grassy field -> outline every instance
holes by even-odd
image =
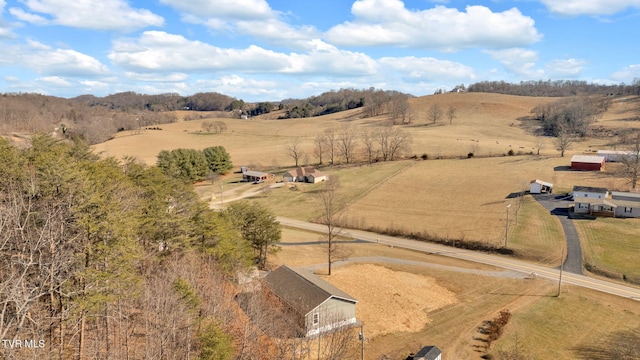
[[[625,277],[636,284],[640,284],[640,267],[639,263],[640,245],[640,219],[629,219],[600,218],[593,220],[574,221],[583,245],[585,263],[592,267],[595,274],[608,274],[621,279]]]
[[[603,339],[637,326],[640,313],[640,304],[634,300],[623,299],[580,288],[562,286],[561,297],[557,297],[557,283],[550,281],[488,276],[482,272],[499,270],[492,267],[423,253],[373,244],[345,244],[351,252],[351,258],[374,257],[420,261],[429,264],[464,269],[473,269],[475,273],[466,273],[434,267],[396,264],[381,261],[377,263],[391,271],[426,277],[456,295],[456,302],[436,309],[431,309],[432,304],[426,296],[423,303],[426,319],[422,327],[406,323],[414,329],[371,336],[366,345],[366,359],[379,359],[383,354],[399,360],[428,343],[438,345],[446,358],[461,359],[479,359],[485,353],[483,336],[477,331],[484,321],[494,318],[500,310],[506,309],[514,314],[503,335],[490,349],[493,354],[512,351],[517,340],[520,358],[531,359],[549,358],[564,359],[579,358],[579,351],[587,351],[589,346],[603,346]],[[321,235],[290,229],[283,229],[283,244],[282,250],[272,258],[273,266],[285,263],[291,266],[307,266],[326,263],[325,245],[318,243]],[[397,282],[397,296],[384,296],[376,290],[358,294],[359,306],[372,306],[381,310],[374,314],[358,311],[358,317],[364,324],[366,334],[370,328],[375,333],[378,319],[386,320],[394,328],[401,319],[398,314],[394,317],[386,313],[385,309],[403,305],[406,299],[403,284]],[[342,281],[340,287],[348,293],[368,278],[357,266],[346,265],[341,276],[352,276],[352,284]],[[386,278],[378,276],[374,281],[384,283]],[[329,276],[326,281],[334,282]]]
[[[556,99],[465,93],[422,97],[410,100],[415,122],[402,128],[413,137],[411,155],[428,154],[429,160],[406,160],[369,165],[325,167],[323,171],[340,178],[340,192],[348,222],[359,227],[393,228],[408,232],[424,232],[435,236],[479,241],[499,246],[503,244],[506,225],[506,206],[510,204],[508,245],[522,258],[555,267],[560,257],[563,235],[558,220],[527,195],[516,217],[517,200],[511,196],[526,189],[530,180],[537,179],[555,183],[554,193],[569,192],[575,185],[603,187],[624,191],[629,187],[614,175],[615,166],[608,166],[605,172],[567,172],[572,154],[591,154],[601,148],[612,149],[616,137],[578,141],[560,158],[551,138],[544,138],[540,156],[524,154],[537,153],[534,121],[525,119],[533,107]],[[492,267],[372,244],[346,242],[343,246],[351,257],[388,257],[477,270],[476,274],[425,266],[379,263],[388,270],[422,276],[456,294],[457,303],[434,310],[425,309],[429,323],[415,331],[399,331],[374,337],[367,344],[367,359],[377,359],[384,354],[392,358],[403,358],[427,343],[436,344],[443,349],[446,359],[479,359],[484,350],[476,329],[503,309],[509,309],[514,315],[502,338],[493,345],[493,351],[511,351],[517,342],[521,353],[531,358],[575,359],[590,346],[599,346],[611,335],[638,325],[640,304],[574,287],[564,287],[561,298],[554,297],[558,287],[552,282],[483,275],[482,271],[496,271]],[[95,150],[112,157],[134,156],[144,163],[153,164],[159,151],[180,148],[202,148],[221,144],[229,152],[236,167],[249,164],[253,169],[274,171],[278,174],[293,166],[293,160],[285,154],[285,146],[297,139],[306,153],[303,163],[314,163],[313,138],[327,128],[348,124],[361,128],[389,124],[386,117],[364,119],[359,109],[317,118],[278,120],[275,113],[249,120],[225,119],[229,131],[218,135],[202,133],[202,119],[162,125],[162,130],[147,130],[138,135],[122,131],[112,140],[95,146]],[[609,272],[639,277],[638,220],[599,219],[575,222],[584,244],[585,261]],[[298,184],[295,191],[283,186],[256,193],[249,198],[267,204],[277,215],[307,220],[319,215],[317,192],[322,185]],[[319,234],[283,229],[283,242],[297,244],[285,246],[272,259],[272,265],[310,266],[325,263],[326,253]],[[196,189],[202,197],[219,203],[222,184],[226,201],[263,186],[239,183],[240,174],[230,174],[210,184],[197,184]],[[617,98],[611,109],[594,125],[612,129],[640,127],[640,122],[628,121],[631,113],[630,102]],[[426,111],[434,102],[443,107],[453,106],[458,110],[451,124],[444,119],[434,125],[426,122]],[[398,299],[393,296],[378,296],[373,286],[369,294],[358,299],[371,305]],[[524,155],[503,156],[510,150]],[[353,274],[355,282],[367,274]],[[474,152],[475,158],[465,159],[468,152]]]

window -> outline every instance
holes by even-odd
[[[624,213],[632,213],[633,208],[625,207],[624,209]]]
[[[318,313],[314,313],[313,316],[313,325],[317,325],[319,322],[319,315]]]

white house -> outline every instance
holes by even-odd
[[[574,186],[573,191],[574,209],[574,213],[591,214],[595,211],[598,212],[609,212],[613,215],[613,204],[607,201],[609,193],[606,188],[582,186]]]
[[[530,182],[530,192],[531,194],[552,193],[553,184],[551,183],[545,182],[541,180],[535,179]]]
[[[625,217],[640,218],[640,194],[636,193],[611,191],[611,202],[616,205],[614,212],[616,217]]]

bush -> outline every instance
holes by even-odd
[[[473,152],[469,152],[467,155],[467,158],[472,158],[474,157],[474,153]]]
[[[514,149],[510,149],[508,152],[509,157],[510,156],[514,156],[515,154],[513,150]]]
[[[428,159],[428,155],[425,153],[424,152],[421,156],[422,161],[423,160],[427,160]]]

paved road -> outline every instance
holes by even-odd
[[[533,197],[553,215],[555,215],[559,218],[564,230],[566,241],[567,256],[564,265],[564,270],[571,273],[583,275],[583,261],[580,240],[572,220],[568,218],[569,212],[569,206],[572,202],[568,196],[549,194],[540,194]]]
[[[560,270],[545,267],[501,256],[448,247],[441,245],[394,237],[364,231],[349,229],[343,229],[342,235],[350,237],[355,239],[415,250],[486,264],[526,274],[537,273],[537,277],[558,281],[560,274]],[[583,287],[615,295],[640,301],[640,289],[638,289],[607,281],[592,278],[582,275],[565,271],[562,275],[562,283]],[[307,230],[321,233],[325,233],[325,226],[287,218],[277,217],[278,221],[285,226]]]

